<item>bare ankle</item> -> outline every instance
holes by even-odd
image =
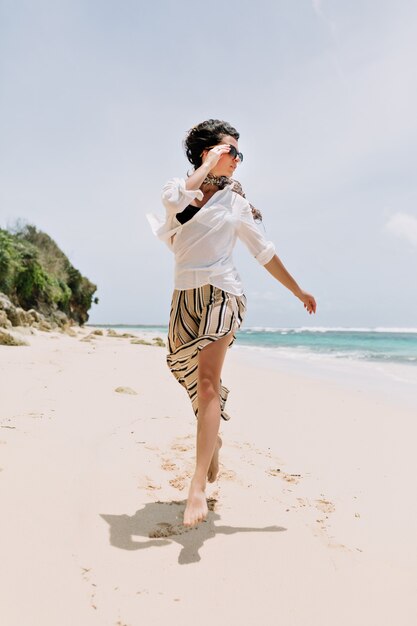
[[[191,480],[191,485],[196,488],[200,489],[205,492],[206,486],[206,475],[202,475],[195,473]]]

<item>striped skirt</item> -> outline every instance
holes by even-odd
[[[167,363],[172,373],[178,381],[186,390],[190,398],[195,415],[198,419],[198,403],[197,392],[198,370],[198,354],[201,349],[227,334],[232,332],[229,348],[236,338],[234,333],[240,326],[243,320],[246,309],[246,295],[236,296],[212,285],[207,284],[200,287],[184,290],[174,290],[172,298],[168,334],[168,348]],[[231,418],[224,410],[229,391],[220,381],[220,400],[221,416],[225,421]]]

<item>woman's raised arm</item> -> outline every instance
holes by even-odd
[[[208,174],[216,165],[222,155],[230,151],[230,144],[219,144],[208,151],[204,150],[203,153],[206,152],[205,156],[203,157],[203,161],[200,167],[196,169],[190,177],[186,181],[186,189],[195,189],[199,188]]]

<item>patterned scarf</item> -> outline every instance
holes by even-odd
[[[202,184],[209,184],[217,186],[220,189],[224,189],[224,187],[232,182],[230,178],[226,176],[216,176],[212,174],[211,175],[210,172],[204,180]]]
[[[226,176],[216,176],[209,173],[201,185],[207,184],[216,185],[220,189],[224,189],[225,186],[233,182],[233,186],[232,190],[246,199],[246,195],[243,191],[241,184],[237,181]],[[262,213],[257,209],[249,202],[253,217],[256,222],[262,222]]]

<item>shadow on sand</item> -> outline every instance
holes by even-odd
[[[182,547],[178,560],[179,564],[189,564],[200,560],[199,550],[207,539],[212,538],[217,534],[223,534],[228,535],[240,532],[276,532],[285,531],[286,528],[278,526],[269,526],[261,528],[223,526],[214,525],[215,521],[222,518],[215,512],[216,499],[208,498],[209,513],[205,521],[194,527],[185,527],[182,523],[186,500],[176,501],[148,503],[131,517],[125,514],[119,515],[101,514],[101,517],[110,525],[110,543],[115,547],[126,550],[136,550],[167,545],[176,542]],[[134,540],[134,537],[144,537],[148,540]]]

